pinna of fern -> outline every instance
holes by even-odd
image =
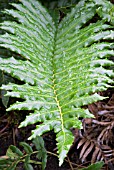
[[[81,0],[71,11],[58,25],[54,23],[53,19],[46,9],[36,0],[21,0],[21,3],[17,4],[13,3],[12,6],[16,9],[5,10],[4,12],[14,17],[19,21],[5,21],[0,24],[1,29],[6,30],[6,34],[0,35],[0,46],[11,50],[21,55],[25,60],[20,60],[13,57],[5,59],[0,58],[0,69],[25,83],[21,85],[10,83],[7,85],[2,85],[1,88],[7,90],[7,96],[15,97],[24,99],[23,102],[17,102],[10,106],[6,111],[15,110],[33,110],[34,112],[30,113],[20,125],[21,127],[40,122],[32,132],[32,134],[29,139],[35,138],[53,129],[56,134],[56,138],[59,158],[59,165],[61,165],[73,142],[74,138],[70,129],[71,127],[78,128],[82,128],[82,124],[78,117],[86,118],[94,116],[86,109],[81,107],[105,98],[96,93],[105,90],[114,82],[112,78],[114,75],[113,71],[107,66],[114,65],[114,63],[107,58],[114,55],[113,47],[114,43],[110,42],[114,36],[113,25],[114,11],[109,9],[114,9],[113,5],[109,1],[103,0],[98,1],[96,0],[89,1]],[[96,14],[99,15],[99,20],[93,23],[87,24]]]

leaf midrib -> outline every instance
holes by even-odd
[[[56,50],[56,41],[58,28],[57,27],[55,33],[54,37],[53,52],[52,60],[53,70],[53,91],[55,96],[55,100],[57,104],[58,110],[60,114],[61,125],[61,129],[64,135],[64,142],[65,140],[65,134],[64,125],[62,111],[60,104],[60,101],[59,101],[56,89],[56,85],[55,80],[56,80],[55,73],[56,73],[54,65],[55,65],[54,60],[54,58]]]

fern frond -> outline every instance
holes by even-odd
[[[27,116],[25,120],[20,125],[20,127],[26,126],[33,123],[42,122],[42,124],[36,126],[36,129],[32,131],[32,135],[29,139],[35,138],[35,137],[51,130],[54,130],[58,137],[56,137],[60,163],[61,165],[73,142],[74,138],[70,130],[71,127],[82,128],[82,122],[77,118],[81,117],[84,118],[93,116],[89,111],[81,108],[83,106],[105,98],[95,92],[106,90],[109,87],[111,87],[110,83],[113,83],[112,77],[114,76],[113,71],[109,69],[109,66],[114,64],[113,62],[108,60],[109,57],[114,55],[113,44],[109,40],[113,38],[114,31],[112,30],[113,26],[109,23],[105,23],[104,14],[99,14],[102,18],[97,21],[88,25],[86,25],[95,15],[101,5],[94,0],[92,1],[86,2],[86,0],[80,1],[78,5],[72,9],[71,13],[69,13],[57,27],[52,18],[45,8],[40,3],[35,0],[21,0],[21,4],[12,4],[15,9],[9,10],[5,10],[5,13],[17,18],[18,22],[5,21],[0,24],[2,29],[7,30],[6,34],[0,36],[0,46],[7,48],[21,55],[25,60],[18,60],[13,57],[6,59],[0,59],[0,69],[18,79],[25,82],[25,84],[19,85],[12,83],[2,86],[2,89],[8,90],[7,96],[15,97],[24,99],[24,102],[17,102],[9,107],[8,111],[16,109],[19,110],[33,110],[34,112]],[[112,21],[113,16],[111,12],[110,21]],[[109,15],[109,11],[107,8],[106,12],[108,11],[107,15]],[[101,1],[105,4],[105,1]],[[112,8],[114,6],[110,4]]]
[[[95,143],[97,142],[93,140],[95,139],[88,139],[85,137],[83,137],[79,142],[77,148],[77,149],[81,149],[80,154],[79,152],[80,158],[80,159],[82,162],[83,163],[89,160],[90,158],[91,163],[96,163],[94,162],[99,161],[103,160],[106,164],[108,159],[109,160],[112,156],[113,158],[113,152],[112,148],[107,145]],[[91,159],[90,156],[90,155],[92,155]]]
[[[113,25],[114,25],[114,5],[112,5],[110,1],[104,0],[94,0],[95,4],[98,6],[97,11],[98,15],[103,19],[109,22]]]

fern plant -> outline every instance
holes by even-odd
[[[5,156],[0,157],[0,170],[15,170],[19,163],[23,163],[24,164],[20,166],[24,168],[22,169],[29,170],[33,170],[33,168],[32,164],[38,164],[42,165],[42,170],[44,170],[46,166],[47,160],[47,155],[46,150],[44,146],[44,142],[42,137],[37,137],[33,140],[32,144],[33,142],[32,146],[34,144],[37,150],[35,151],[33,151],[32,147],[30,145],[25,142],[20,142],[20,146],[22,146],[24,150],[24,153],[18,148],[16,146],[12,145],[11,144],[8,148]],[[31,157],[33,154],[36,155],[37,161],[31,160]],[[42,162],[39,162],[39,160],[42,160]]]
[[[74,138],[69,128],[82,128],[82,124],[79,118],[94,117],[87,109],[82,108],[82,106],[105,99],[96,92],[106,90],[113,82],[112,78],[114,74],[112,70],[110,70],[108,66],[113,65],[114,63],[107,58],[114,55],[114,53],[112,49],[114,44],[110,42],[114,36],[113,26],[114,24],[114,6],[109,1],[103,0],[98,1],[94,0],[89,1],[81,0],[61,22],[55,21],[44,7],[36,0],[21,0],[21,4],[11,4],[14,8],[11,10],[5,10],[4,12],[14,17],[19,21],[5,21],[0,24],[2,30],[3,28],[7,33],[0,36],[0,46],[7,48],[21,55],[25,59],[16,59],[13,57],[6,59],[0,59],[0,69],[23,82],[23,84],[19,85],[14,83],[10,83],[7,85],[3,85],[2,88],[8,91],[7,96],[15,97],[25,99],[21,102],[17,102],[9,107],[6,111],[15,110],[33,110],[20,125],[21,127],[40,122],[32,132],[32,134],[29,139],[35,138],[51,130],[55,130],[59,159],[59,165],[61,165],[73,142]],[[94,22],[90,22],[95,15],[99,15],[99,19]]]

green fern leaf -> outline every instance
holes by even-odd
[[[19,125],[22,127],[35,123],[42,122],[42,124],[37,125],[35,130],[33,130],[30,139],[35,138],[53,129],[57,136],[56,136],[60,165],[61,165],[73,142],[74,138],[70,130],[71,127],[82,128],[82,122],[77,118],[93,117],[93,115],[87,110],[82,109],[81,107],[105,98],[97,94],[98,91],[102,91],[107,89],[113,81],[112,78],[114,74],[112,70],[109,70],[109,66],[114,64],[113,62],[108,60],[109,57],[114,55],[113,47],[114,43],[110,43],[109,39],[113,39],[114,35],[113,26],[113,17],[114,11],[109,12],[109,8],[113,9],[113,5],[104,0],[100,0],[100,3],[96,0],[86,2],[86,0],[80,1],[64,19],[57,25],[48,12],[40,3],[35,0],[21,0],[21,4],[12,4],[15,9],[9,10],[5,10],[6,13],[16,18],[18,22],[5,21],[0,24],[2,29],[7,30],[6,34],[0,36],[0,46],[7,48],[21,55],[24,59],[20,60],[13,57],[6,59],[0,58],[0,69],[14,77],[26,83],[21,85],[11,83],[2,86],[2,89],[8,90],[7,96],[15,97],[24,99],[24,102],[17,102],[9,107],[7,111],[16,109],[19,110],[33,110],[34,112],[27,116],[27,118]],[[88,24],[92,18],[97,14],[100,16],[99,20],[94,23]],[[105,4],[107,8],[104,15],[104,10],[98,11],[101,6],[105,9]],[[106,18],[110,16],[110,20]]]
[[[105,20],[109,22],[111,22],[112,25],[114,25],[114,5],[111,4],[110,1],[104,0],[94,0],[95,4],[98,6],[97,11],[98,15],[104,19]]]
[[[94,170],[92,169],[97,170],[101,170],[102,166],[103,168],[104,162],[102,161],[98,162],[97,162],[88,166],[87,168],[83,168],[79,170]]]
[[[38,136],[33,140],[33,142],[35,146],[38,151],[37,156],[37,158],[41,160],[42,158],[42,170],[45,170],[47,161],[47,155],[46,150],[44,145],[44,141],[42,137]]]

